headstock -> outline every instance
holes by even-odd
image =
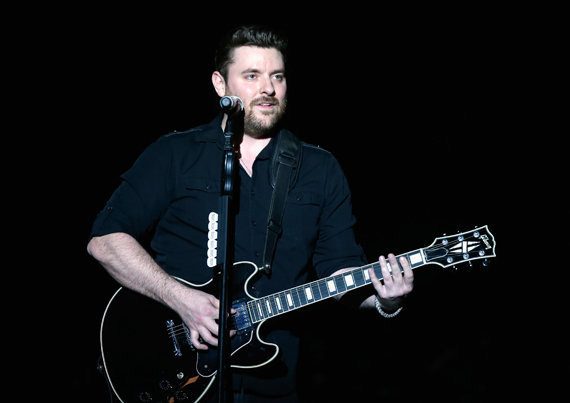
[[[446,236],[438,238],[428,247],[423,249],[426,260],[426,264],[433,263],[437,264],[443,267],[449,267],[461,263],[481,259],[487,259],[496,256],[495,251],[496,244],[494,237],[489,231],[487,226],[483,226],[467,232],[460,233],[450,236]]]

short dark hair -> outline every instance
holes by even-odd
[[[238,27],[227,34],[221,41],[216,49],[215,60],[215,67],[227,82],[228,67],[233,63],[233,55],[236,48],[244,46],[255,46],[263,48],[274,48],[281,52],[283,56],[284,62],[286,62],[287,54],[288,41],[283,32],[267,27],[256,25],[248,25]]]

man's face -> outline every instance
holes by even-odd
[[[237,96],[243,101],[245,113],[244,124],[244,133],[254,137],[263,137],[275,126],[284,115],[287,101],[287,87],[285,75],[285,67],[282,55],[277,49],[269,48],[270,49],[248,46],[235,48],[233,57],[234,63],[228,68],[228,78],[222,93],[217,87],[219,96],[230,95]]]

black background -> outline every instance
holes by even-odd
[[[97,370],[99,326],[105,305],[118,286],[84,250],[91,224],[119,182],[119,177],[148,145],[163,134],[209,122],[220,110],[211,82],[214,49],[221,35],[234,25],[252,22],[278,26],[290,36],[288,128],[303,140],[323,147],[336,155],[350,183],[357,223],[356,234],[371,262],[381,254],[400,253],[431,244],[435,237],[487,225],[496,238],[498,255],[489,267],[461,265],[456,271],[430,265],[416,270],[415,289],[402,313],[391,321],[369,312],[350,313],[327,302],[311,308],[300,364],[300,395],[305,402],[352,401],[406,402],[433,399],[448,402],[493,401],[527,394],[536,389],[550,390],[569,374],[565,356],[557,355],[556,364],[544,364],[545,353],[525,341],[548,321],[542,316],[526,315],[529,308],[545,311],[549,304],[531,299],[519,274],[524,261],[509,253],[521,214],[518,198],[526,158],[520,158],[520,133],[513,129],[516,105],[530,85],[520,85],[532,69],[528,50],[536,41],[533,16],[521,16],[512,10],[470,9],[396,10],[340,7],[296,12],[286,19],[282,10],[262,9],[257,4],[196,10],[182,9],[75,9],[49,26],[49,36],[36,35],[31,67],[36,84],[37,107],[45,112],[33,128],[41,135],[53,131],[57,136],[43,136],[48,151],[49,187],[40,194],[45,203],[36,216],[51,216],[47,238],[62,230],[67,237],[48,240],[48,250],[59,270],[47,272],[50,302],[54,304],[58,342],[46,353],[65,368],[49,383],[47,395],[67,401],[108,402],[108,389]],[[560,333],[551,332],[541,344],[555,345],[563,339]]]

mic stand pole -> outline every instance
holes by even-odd
[[[218,394],[220,403],[230,403],[232,399],[231,388],[231,366],[230,362],[231,350],[228,321],[231,304],[232,271],[234,262],[235,220],[232,199],[234,194],[237,171],[237,154],[235,150],[233,127],[233,117],[239,113],[228,115],[224,135],[224,160],[222,170],[222,187],[219,220],[219,239],[220,245],[218,249],[221,253],[221,265],[217,266],[220,271],[220,301],[218,361]]]

